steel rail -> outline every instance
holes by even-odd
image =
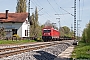
[[[14,47],[6,48],[4,48],[0,49],[0,58],[6,57],[19,54],[31,51],[43,48],[55,45],[64,43],[66,41],[62,41],[58,42],[51,42],[45,43],[47,42],[43,43],[42,43],[31,45],[27,44],[29,45],[22,45]],[[67,40],[67,42],[68,42],[68,41]]]

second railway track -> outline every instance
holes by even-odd
[[[56,45],[62,43],[66,42],[64,41],[61,41],[57,42],[47,42],[35,44],[31,44],[21,45],[8,47],[0,48],[0,58],[6,57],[19,54],[26,52],[29,52],[30,51],[39,49],[44,48],[50,46]]]

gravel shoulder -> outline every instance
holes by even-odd
[[[56,57],[58,60],[59,56],[58,58],[59,54],[61,54],[65,51],[67,50],[68,52],[67,48],[71,46],[72,46],[72,41],[70,42],[65,42],[65,43],[52,46],[44,48],[37,50],[32,51],[23,53],[21,54],[11,56],[2,58],[0,60],[56,60]]]

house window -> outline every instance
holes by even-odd
[[[12,29],[12,35],[17,34],[17,29]]]
[[[25,30],[25,36],[28,36],[28,30]]]
[[[3,24],[3,22],[0,23]]]

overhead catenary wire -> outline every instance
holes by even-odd
[[[49,4],[55,12],[56,13],[58,14],[54,8],[49,1],[50,0],[47,0]],[[59,29],[61,25],[60,20],[60,18],[58,22],[59,22]],[[59,15],[58,15],[59,17],[61,16]]]
[[[59,7],[60,7],[58,3],[57,4],[56,0],[54,0],[57,6],[58,6],[58,10],[60,11],[60,8]],[[64,15],[63,12],[62,14],[58,14],[60,15]],[[66,14],[66,13],[65,12],[65,14]]]
[[[64,13],[66,14],[71,14],[73,17],[73,14],[72,14],[61,7],[59,5],[56,1],[57,0],[54,0],[56,4],[56,5],[60,7],[60,9],[58,8],[60,10],[61,9],[65,11],[66,12],[68,13]],[[64,15],[65,14],[60,14],[60,15]]]
[[[53,20],[52,15],[50,14],[50,12],[47,12],[47,9],[45,9],[42,4],[40,4],[40,0],[36,0],[36,1],[35,0],[32,0],[33,1],[34,5],[39,6],[40,8],[43,8],[43,11],[39,11],[48,15],[45,15],[45,18],[47,16],[47,18],[46,18],[47,20]],[[49,5],[50,5],[54,12],[57,13],[56,8],[52,5],[52,2],[49,1],[49,0],[46,0],[48,4],[49,3]],[[71,14],[72,15],[72,14],[67,11],[67,12],[65,11],[66,13],[61,15],[64,16],[65,14]],[[61,9],[58,3],[56,2],[57,5],[59,8],[58,9],[60,10]],[[60,15],[56,15],[60,17],[62,17]],[[65,21],[63,20],[62,21],[64,21],[65,24]],[[54,0],[54,1],[56,1]],[[38,1],[36,2],[36,1]],[[54,2],[55,3],[55,2]],[[68,12],[68,13],[67,13]],[[54,14],[55,15],[55,14]]]
[[[47,17],[50,18],[52,17],[48,14],[48,12],[46,12],[47,14],[46,16],[43,16],[43,17],[48,20]],[[33,1],[31,1],[35,6],[39,6],[40,8],[43,8],[37,4],[34,0]],[[41,11],[42,13],[45,13]],[[34,1],[34,2],[33,1]],[[48,16],[47,16],[48,15]],[[46,16],[47,16],[47,17]]]
[[[65,15],[69,13],[65,13],[63,14],[54,14],[57,15],[60,17],[60,15]],[[57,6],[60,7],[58,3],[57,4],[56,0],[54,0]],[[63,19],[64,23],[67,23],[64,21]],[[59,10],[61,9],[59,8],[58,8]],[[61,23],[60,22],[60,24],[61,24]]]
[[[47,1],[54,11],[57,13],[56,11],[49,1],[50,0],[47,0]]]
[[[56,0],[54,0],[57,6],[60,7],[58,3],[57,4]],[[67,10],[68,13],[58,14],[61,15],[65,15],[69,13]],[[57,8],[60,10],[62,8]],[[66,13],[66,10],[65,11]]]
[[[69,14],[73,16],[75,16],[61,7],[60,8]]]
[[[51,5],[49,6],[52,6],[52,8],[53,8],[55,13],[57,13],[54,8],[51,4],[49,1],[47,2]],[[41,3],[37,0],[40,5]],[[46,13],[48,14],[47,11]],[[60,17],[59,14],[58,16]],[[41,6],[42,6],[42,5],[41,4]],[[58,9],[59,9],[59,8],[58,7]],[[46,10],[46,9],[45,8],[45,10]],[[61,23],[60,22],[60,24],[61,24]]]
[[[44,18],[48,20],[48,18],[50,19],[52,19],[51,15],[46,10],[44,7],[42,7],[43,6],[36,3],[34,0],[33,1],[31,1],[35,6],[39,6],[39,7],[44,9],[44,11],[41,11],[43,13],[45,12],[46,14],[48,14],[46,15],[48,18]],[[34,1],[34,2],[33,1]],[[48,16],[47,15],[48,15]]]
[[[36,7],[38,5],[36,4],[32,1],[31,1]],[[41,8],[39,5],[38,6]],[[44,18],[46,18],[45,16]]]
[[[60,7],[59,10],[61,9],[65,11],[67,13],[61,14],[55,14],[57,15],[61,16],[59,15],[64,15],[69,14],[73,16],[74,15],[70,13],[61,7],[59,5],[56,1],[57,0],[54,0],[57,6]],[[67,23],[64,21],[63,19],[64,23]]]

